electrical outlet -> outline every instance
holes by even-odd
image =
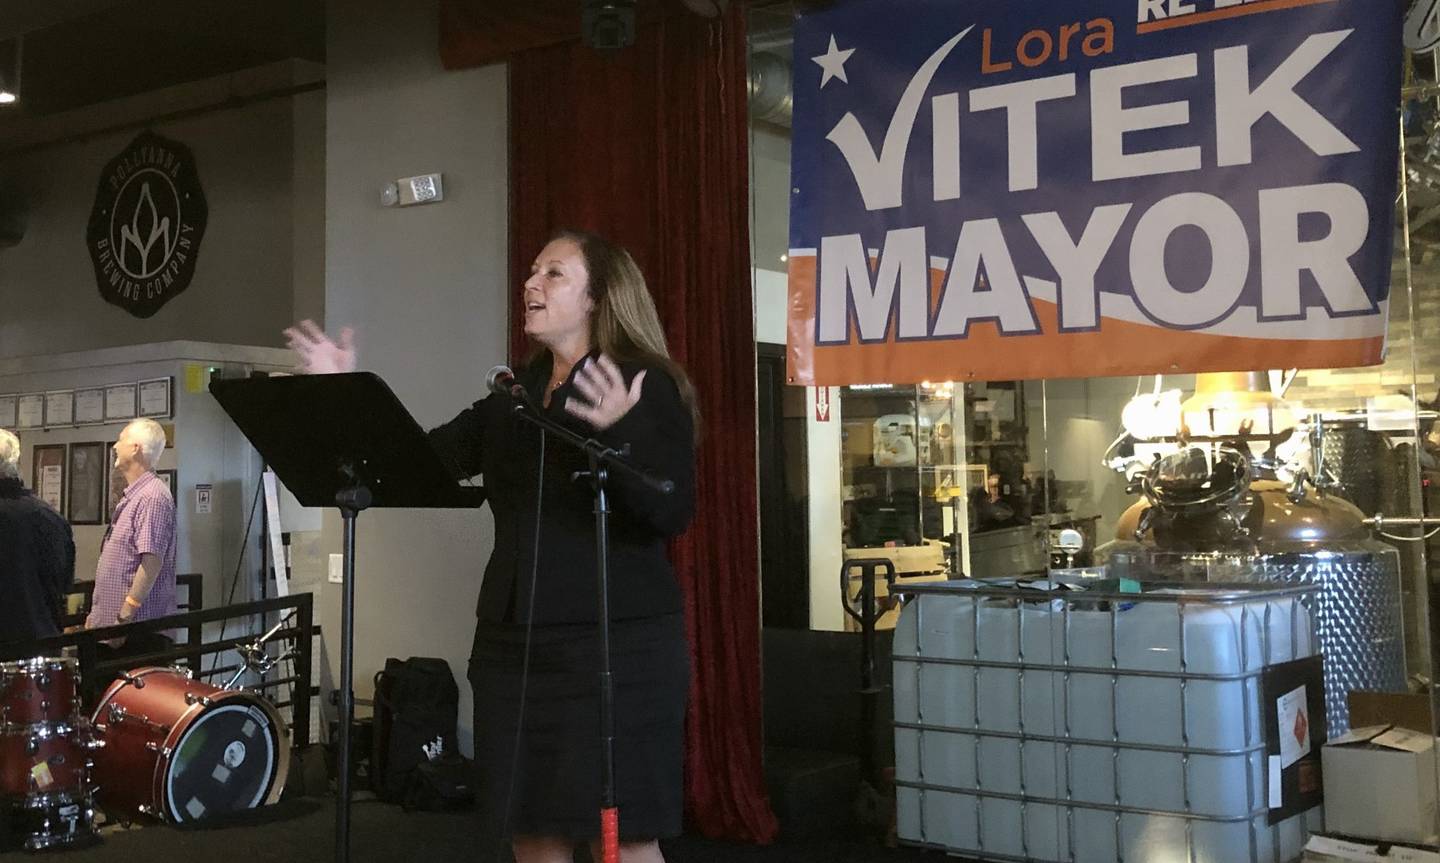
[[[344,558],[343,554],[329,554],[329,561],[328,582],[336,584],[342,584],[344,580]]]

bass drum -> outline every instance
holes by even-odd
[[[112,818],[127,821],[142,813],[178,824],[249,809],[278,801],[290,763],[288,733],[276,709],[266,699],[246,691],[226,690],[195,680],[183,669],[148,667],[131,670],[110,685],[99,701],[93,721],[105,744],[94,756],[97,805]]]

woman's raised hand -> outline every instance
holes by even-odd
[[[307,374],[321,374],[351,372],[357,368],[357,355],[354,345],[354,333],[351,327],[342,328],[338,340],[331,340],[316,323],[308,319],[283,331],[288,345],[297,355],[301,372]]]
[[[639,401],[646,371],[639,372],[627,387],[620,368],[609,356],[601,355],[598,360],[586,359],[575,376],[575,387],[586,399],[567,398],[564,408],[571,414],[588,422],[597,430],[606,430],[627,413]]]

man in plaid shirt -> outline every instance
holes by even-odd
[[[125,426],[115,443],[115,466],[124,476],[128,485],[111,519],[98,562],[91,610],[86,624],[90,629],[165,616],[176,613],[176,507],[167,484],[153,472],[166,445],[165,430],[152,419],[138,419]],[[124,653],[144,653],[168,648],[172,642],[163,634],[133,636],[124,643]]]

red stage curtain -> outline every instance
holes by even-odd
[[[694,670],[687,727],[686,799],[689,821],[706,836],[753,842],[771,842],[778,831],[763,780],[753,331],[748,223],[747,69],[743,3],[735,3],[723,17],[713,21],[684,13],[640,27],[635,45],[607,57],[575,41],[520,51],[510,59],[511,264],[516,295],[534,257],[553,230],[564,226],[594,230],[629,248],[636,257],[656,298],[672,352],[694,378],[703,414],[703,437],[698,456],[699,507],[694,525],[671,550],[686,597]],[[512,315],[514,357],[525,354],[519,316]]]
[[[439,0],[441,63],[448,69],[463,69],[503,61],[523,50],[552,45],[579,38],[581,27],[581,3],[575,0]],[[685,11],[681,3],[668,0],[640,0],[635,7],[637,17],[643,25]]]

